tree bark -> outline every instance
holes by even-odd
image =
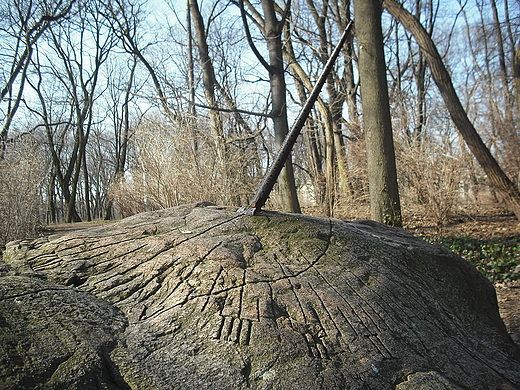
[[[469,148],[489,178],[490,182],[510,211],[514,213],[516,217],[520,220],[520,193],[518,189],[507,176],[480,137],[467,115],[453,86],[450,74],[444,65],[441,57],[433,41],[419,21],[401,5],[394,0],[383,0],[383,7],[412,34],[423,52],[430,68],[434,80],[439,90],[452,119]]]
[[[128,77],[128,82],[125,90],[124,101],[122,107],[122,119],[114,118],[115,140],[115,167],[112,180],[115,182],[124,177],[128,148],[128,144],[130,136],[130,113],[129,106],[132,96],[132,89],[134,84],[135,76],[138,60],[135,54],[132,58],[132,64],[130,69],[130,73]],[[112,219],[113,207],[113,199],[109,197],[105,205],[105,210],[104,219],[108,220]]]
[[[322,113],[325,126],[324,132],[325,136],[325,198],[324,202],[326,215],[330,217],[334,215],[334,205],[337,197],[336,184],[338,178],[336,174],[336,157],[338,157],[338,170],[340,182],[344,183],[342,173],[344,173],[339,164],[341,155],[336,156],[337,152],[336,138],[334,132],[340,130],[340,126],[342,102],[340,100],[334,84],[334,77],[331,71],[326,81],[326,86],[329,97],[329,103],[325,106],[326,110]],[[310,11],[316,25],[319,40],[318,57],[322,65],[325,65],[329,57],[328,50],[329,45],[327,35],[326,24],[328,9],[328,1],[323,2],[321,15],[318,11],[313,0],[307,0]]]
[[[506,102],[505,108],[506,118],[506,125],[511,126],[513,121],[513,110],[512,97],[510,90],[508,72],[506,64],[506,58],[504,46],[504,40],[501,29],[496,0],[491,0],[490,3],[493,13],[493,19],[495,30],[499,63],[499,73],[502,84],[502,88]]]
[[[319,135],[316,130],[317,128],[316,121],[311,111],[311,113],[306,121],[304,135],[308,153],[309,153],[310,171],[310,177],[313,183],[315,200],[317,204],[323,204],[325,197],[325,187],[323,171],[323,160],[318,143],[318,139]],[[293,77],[295,82],[295,86],[302,106],[307,99],[307,91],[303,81],[297,73],[293,73]],[[289,51],[293,57],[294,55],[291,46],[290,39],[285,48],[289,47]],[[292,63],[290,59],[288,63]]]
[[[513,80],[515,92],[516,109],[520,114],[520,42],[516,48],[515,55],[515,57],[514,55],[515,60],[513,63]]]
[[[381,5],[379,0],[354,0],[354,6],[356,38],[358,43],[359,53],[358,65],[361,89],[361,100],[363,112],[363,122],[365,131],[371,210],[371,219],[393,226],[401,226],[402,221],[398,188],[389,101],[381,24]]]
[[[316,105],[324,123],[325,165],[325,175],[322,170],[322,157],[317,150],[315,140],[315,132],[311,130],[313,134],[308,137],[309,147],[311,154],[311,164],[315,173],[314,183],[317,202],[325,206],[325,214],[333,217],[336,194],[336,170],[335,160],[337,163],[338,173],[342,190],[344,196],[348,197],[351,191],[348,178],[348,170],[346,166],[344,145],[341,140],[342,105],[345,99],[340,97],[340,93],[335,89],[333,77],[329,76],[327,80],[327,86],[329,94],[329,101],[328,105],[319,96]],[[300,64],[293,50],[290,32],[286,30],[286,42],[283,52],[296,83],[300,99],[303,103],[306,99],[306,90],[310,92],[313,88],[312,81]],[[321,49],[324,53],[321,61],[324,66],[328,59],[327,48],[324,42],[328,42],[325,33],[324,18],[318,16],[316,11],[315,21],[319,28],[322,45]],[[309,0],[309,6],[313,6],[313,1]],[[344,66],[348,66],[352,63],[348,61]],[[332,107],[337,107],[333,112]],[[319,172],[315,169],[319,166]]]
[[[281,35],[283,25],[286,20],[278,21],[275,12],[274,1],[270,0],[262,0],[265,22],[264,29],[269,55],[269,63],[270,67],[269,76],[271,88],[272,100],[272,118],[275,131],[275,141],[278,149],[280,148],[289,130],[287,114],[286,92]],[[286,163],[280,174],[278,182],[284,210],[291,212],[300,213],[301,211],[296,192],[296,188],[291,155],[289,155]]]
[[[200,59],[200,63],[203,75],[203,82],[205,97],[209,107],[217,107],[217,101],[215,95],[215,89],[216,85],[214,67],[209,53],[205,25],[198,4],[197,0],[189,0],[191,14],[196,36]],[[226,149],[224,139],[223,127],[220,113],[216,110],[210,108],[209,114],[215,140],[219,161],[225,171],[226,161]]]
[[[337,153],[338,162],[340,169],[343,167],[344,173],[339,175],[345,179],[342,185],[342,191],[344,196],[352,199],[355,194],[355,190],[352,184],[353,177],[350,173],[356,171],[357,159],[360,159],[360,154],[355,151],[359,148],[359,144],[362,137],[360,133],[358,105],[357,102],[357,85],[355,81],[353,60],[354,56],[354,33],[350,31],[343,49],[344,69],[340,85],[348,111],[348,120],[346,120],[350,131],[349,143],[350,155],[356,155],[356,158],[351,158],[352,167],[350,169],[347,159],[345,142],[343,137],[343,133],[336,133],[338,148]],[[350,10],[351,0],[342,0],[339,8],[336,13],[338,16],[337,20],[338,28],[343,30],[348,22],[352,19]]]
[[[271,107],[271,114],[275,136],[275,142],[277,149],[280,149],[289,130],[287,114],[286,93],[286,87],[284,71],[283,54],[283,48],[281,36],[288,10],[290,6],[290,0],[287,4],[285,13],[279,22],[276,15],[275,4],[273,0],[262,0],[262,6],[264,14],[263,23],[263,34],[266,40],[269,57],[269,63],[260,55],[253,42],[249,32],[243,1],[239,2],[249,44],[260,62],[267,70],[269,74],[270,86],[272,98]],[[290,153],[278,178],[279,191],[281,196],[282,206],[285,211],[299,213],[301,210],[297,195],[291,154]]]

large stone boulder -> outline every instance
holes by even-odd
[[[507,333],[499,315],[493,286],[467,262],[448,250],[427,243],[399,229],[390,228],[371,221],[347,221],[262,211],[258,216],[243,215],[230,208],[185,206],[136,215],[120,222],[62,236],[9,243],[4,253],[0,284],[0,389],[382,389],[520,389],[520,352]]]

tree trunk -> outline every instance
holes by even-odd
[[[360,78],[363,119],[365,131],[371,207],[371,217],[377,221],[394,226],[401,226],[402,221],[398,188],[389,103],[381,24],[381,5],[379,0],[355,0],[354,5],[356,37],[359,49],[359,56],[358,65]]]
[[[190,7],[191,0],[187,0],[186,9],[187,14],[186,18],[187,48],[187,81],[189,93],[188,124],[191,129],[193,136],[193,150],[197,152],[198,146],[196,130],[193,121],[196,114],[195,103],[195,80],[194,69],[193,46],[192,26],[191,22],[192,18],[191,11],[191,5]]]
[[[493,19],[495,30],[499,63],[499,73],[502,84],[502,89],[506,102],[505,107],[505,114],[506,126],[511,126],[513,122],[513,111],[512,96],[510,92],[509,78],[506,63],[506,58],[504,46],[504,40],[501,29],[496,0],[491,0],[490,2],[493,13]]]
[[[280,148],[289,130],[287,115],[286,93],[281,34],[284,20],[278,21],[276,15],[274,2],[271,0],[261,0],[265,18],[264,31],[269,54],[269,75],[272,98],[272,117],[275,134],[275,140],[277,148]],[[284,211],[300,213],[301,211],[297,195],[291,155],[290,154],[282,170],[278,179],[279,189],[281,196]]]
[[[337,180],[336,169],[336,149],[334,132],[337,130],[335,121],[338,121],[338,105],[341,109],[342,103],[338,102],[339,97],[334,84],[334,78],[332,70],[326,81],[326,86],[329,97],[329,103],[325,107],[323,114],[322,112],[325,129],[325,200],[324,202],[326,215],[330,217],[334,215],[334,206],[336,199]],[[329,57],[328,50],[329,46],[326,27],[326,23],[328,11],[328,1],[325,1],[322,6],[322,14],[318,12],[313,0],[306,0],[316,25],[320,43],[318,51],[320,61],[322,65],[326,64]],[[341,175],[339,175],[340,182],[343,182]],[[338,169],[338,174],[343,172]],[[341,118],[341,110],[339,111]]]
[[[88,170],[86,155],[84,152],[83,157],[83,161],[82,166],[83,164],[84,184],[84,189],[85,193],[84,195],[86,220],[88,221],[92,221],[92,217],[90,195],[90,186]]]
[[[310,168],[311,173],[310,177],[313,183],[315,202],[320,206],[324,201],[325,187],[323,171],[323,160],[319,150],[318,141],[318,135],[316,131],[316,125],[313,115],[310,115],[306,122],[306,129],[304,132],[305,141],[307,146],[307,150],[309,154]],[[307,99],[307,92],[303,83],[299,76],[295,74],[294,77],[296,89],[302,106]]]
[[[515,55],[515,57],[514,55],[515,60],[513,64],[513,77],[515,93],[516,106],[517,112],[519,112],[520,114],[520,42],[516,48]]]
[[[398,3],[393,0],[383,0],[383,7],[412,34],[423,52],[428,63],[433,77],[454,123],[471,151],[487,175],[491,184],[500,196],[510,211],[514,213],[516,217],[520,220],[520,192],[503,171],[471,123],[463,107],[453,86],[450,75],[443,63],[440,55],[434,43],[418,20]]]
[[[79,145],[78,151],[76,157],[72,166],[74,166],[74,170],[73,174],[69,180],[70,184],[70,193],[69,200],[67,203],[66,221],[64,221],[68,223],[75,222],[80,222],[82,221],[76,210],[76,202],[78,191],[78,186],[81,169],[84,155],[85,151],[85,146],[83,130],[83,125],[81,122],[77,124],[76,135],[77,138],[76,141]]]
[[[508,163],[503,167],[511,174],[519,174],[518,170],[520,166],[520,157],[518,152],[520,149],[520,139],[517,122],[514,120],[515,100],[513,88],[511,88],[511,81],[509,72],[507,68],[506,61],[505,41],[497,7],[496,0],[491,0],[490,2],[493,14],[494,30],[494,34],[496,38],[496,50],[498,54],[499,66],[499,77],[502,85],[500,90],[503,94],[504,102],[503,106],[505,114],[504,118],[500,120],[501,124],[498,128],[499,136],[504,144],[503,150],[504,160]],[[511,60],[514,65],[514,53],[511,53]],[[502,100],[499,96],[493,100]],[[508,167],[513,168],[508,171]],[[507,14],[505,19],[508,20]]]
[[[49,182],[47,190],[47,201],[48,211],[47,222],[54,223],[58,223],[56,204],[56,175],[54,166],[51,166],[50,169]]]
[[[349,143],[350,155],[356,155],[358,159],[360,155],[354,151],[359,148],[361,136],[359,126],[359,117],[357,99],[357,86],[355,82],[353,61],[354,53],[354,35],[351,31],[343,48],[344,65],[344,70],[342,78],[342,86],[348,113],[348,118],[347,122],[350,130],[350,138]],[[346,181],[342,185],[342,191],[344,196],[352,199],[354,195],[354,188],[352,184],[353,177],[350,172],[355,172],[356,159],[351,159],[352,164],[352,168],[350,168],[347,161],[346,148],[342,133],[340,133],[338,142],[341,153],[337,149],[338,165],[340,169],[343,167],[344,173],[339,175]],[[346,24],[351,20],[350,4],[351,0],[343,0],[339,12],[340,18],[338,27],[343,30]]]
[[[122,115],[123,117],[121,123],[122,129],[117,125],[118,119],[117,117],[114,121],[114,125],[116,142],[116,161],[115,168],[112,180],[116,182],[124,177],[128,151],[128,145],[130,137],[130,112],[129,107],[132,96],[132,89],[134,84],[135,76],[138,60],[137,56],[133,55],[132,58],[132,65],[130,69],[130,73],[128,79],[128,83],[126,87],[124,101],[122,107]],[[104,220],[110,220],[113,216],[113,201],[110,196],[105,205],[105,211]]]
[[[195,30],[200,59],[200,63],[203,75],[203,84],[206,101],[209,107],[217,108],[217,101],[215,95],[215,89],[216,85],[214,68],[209,53],[209,48],[207,42],[206,32],[204,22],[198,4],[197,0],[189,0],[190,6],[190,10],[193,21],[193,26]],[[209,114],[214,136],[219,162],[222,166],[226,171],[226,148],[221,117],[219,112],[214,109],[210,109]]]
[[[58,146],[54,139],[52,126],[49,119],[49,113],[47,109],[47,101],[44,96],[41,87],[42,76],[41,71],[41,66],[35,66],[38,82],[34,83],[28,81],[36,93],[41,103],[41,119],[45,127],[48,145],[51,155],[51,159],[54,172],[51,182],[52,184],[56,178],[60,186],[67,210],[66,215],[71,215],[75,219],[81,220],[74,207],[70,210],[70,205],[75,206],[73,198],[71,194],[70,187],[71,177],[74,165],[76,164],[79,147],[77,135],[73,147],[70,153],[70,158],[65,172],[62,171],[62,162],[59,154],[63,146]],[[63,144],[63,138],[65,133],[70,125],[67,126],[60,142]],[[66,222],[72,222],[67,217]],[[71,122],[71,117],[68,121]]]
[[[319,160],[320,170],[314,181],[316,193],[320,195],[315,198],[319,204],[324,204],[326,215],[333,216],[333,208],[336,197],[336,187],[335,160],[337,165],[341,188],[344,196],[349,196],[351,191],[348,178],[348,171],[346,166],[344,145],[341,141],[341,135],[342,107],[344,99],[340,99],[339,94],[335,89],[330,75],[326,82],[329,94],[329,104],[325,103],[319,96],[316,103],[324,124],[325,146],[325,175],[322,170],[322,157],[318,155],[315,142],[311,140],[314,135],[309,138],[309,145],[313,167],[318,167],[314,162]],[[283,51],[296,82],[299,95],[302,102],[306,100],[304,88],[310,92],[313,88],[311,79],[298,62],[293,50],[290,34],[286,33],[287,42]],[[322,59],[323,66],[328,61],[327,47],[323,43],[326,39],[323,20],[316,13],[316,24],[320,26],[319,30],[322,36],[322,49],[325,53]],[[349,60],[344,66],[352,65]],[[309,0],[309,6],[313,3]],[[337,107],[334,111],[332,107]]]

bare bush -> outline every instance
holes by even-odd
[[[195,135],[189,128],[154,122],[146,122],[136,130],[133,142],[134,153],[132,166],[120,180],[111,187],[110,195],[122,215],[126,216],[149,210],[172,207],[180,204],[201,201],[210,201],[218,204],[237,205],[247,204],[256,187],[257,154],[254,145],[237,145],[230,142],[226,144],[226,161],[220,160],[214,140],[200,132]]]
[[[424,136],[419,140],[410,141],[403,139],[396,143],[401,195],[405,204],[422,206],[424,213],[438,225],[446,223],[453,212],[459,197],[459,187],[467,183],[469,176],[466,161],[462,155],[455,153],[451,144]]]
[[[0,164],[0,244],[4,244],[12,240],[30,237],[34,237],[40,224],[40,212],[43,208],[41,190],[46,179],[46,173],[48,165],[37,142],[33,140],[26,139],[9,145]]]

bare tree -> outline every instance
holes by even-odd
[[[66,222],[74,222],[82,220],[77,211],[77,198],[80,191],[79,184],[84,183],[84,207],[87,220],[91,219],[89,198],[90,194],[86,148],[94,119],[94,103],[99,96],[98,90],[101,68],[114,46],[114,36],[108,33],[96,1],[82,7],[76,18],[69,23],[50,27],[48,44],[53,53],[47,52],[45,65],[40,62],[40,56],[35,64],[37,79],[31,85],[39,97],[40,109],[31,109],[33,113],[40,117],[46,129],[53,162],[67,206]],[[46,100],[43,69],[48,69],[51,77],[56,80],[64,94],[64,101],[69,103],[69,117],[65,123],[65,130],[73,131],[73,149],[66,156],[67,163],[62,162],[59,148],[55,142],[53,134],[56,121],[52,119],[54,105]],[[47,88],[56,86],[51,84]]]
[[[226,145],[224,141],[224,136],[222,120],[220,116],[220,112],[213,108],[218,108],[215,92],[216,84],[215,73],[209,51],[207,40],[206,29],[203,18],[200,11],[197,0],[189,0],[189,7],[193,21],[193,25],[195,30],[200,59],[200,64],[203,75],[204,92],[207,104],[211,107],[209,111],[211,126],[213,132],[217,150],[217,154],[222,165],[226,166]]]
[[[492,9],[494,29],[496,39],[499,64],[499,73],[502,83],[502,90],[504,91],[506,102],[505,106],[506,114],[506,122],[512,124],[513,118],[513,103],[512,105],[513,96],[511,92],[510,83],[508,75],[509,74],[506,63],[505,43],[498,11],[496,0],[490,0],[491,9]]]
[[[2,22],[5,26],[0,29],[3,38],[16,41],[8,48],[12,51],[3,56],[10,59],[10,65],[8,69],[8,73],[4,75],[5,82],[0,92],[0,103],[6,103],[4,123],[0,132],[0,156],[1,158],[8,136],[8,132],[21,101],[26,81],[28,68],[30,64],[35,43],[50,26],[66,16],[71,12],[75,0],[43,1],[36,2],[24,0],[20,1],[7,1],[2,6]]]
[[[244,0],[240,0],[239,2],[245,29],[251,48],[264,68],[268,71],[271,90],[271,115],[274,128],[276,146],[280,148],[289,130],[287,111],[285,71],[283,60],[283,54],[282,35],[285,22],[290,11],[291,1],[288,1],[279,20],[276,11],[277,6],[273,0],[262,0],[263,18],[257,13],[257,22],[261,27],[261,31],[266,41],[269,57],[269,62],[260,54],[251,37],[244,5]],[[291,212],[301,212],[297,195],[291,154],[289,156],[278,180],[279,188],[284,210]],[[249,9],[254,9],[249,2],[248,2]]]
[[[325,171],[317,173],[321,180],[314,179],[315,185],[323,188],[324,195],[323,200],[324,210],[327,215],[333,215],[335,207],[341,197],[348,199],[351,194],[351,189],[345,150],[343,129],[348,120],[344,117],[343,112],[351,84],[352,57],[349,51],[352,46],[353,35],[349,34],[343,53],[343,64],[338,63],[331,71],[326,83],[327,93],[327,99],[318,98],[317,105],[319,116],[313,122],[324,130],[317,133],[312,130],[315,134],[309,141],[319,134],[321,138],[320,143],[325,147],[317,154],[316,143],[310,143],[311,167],[317,168],[323,166]],[[297,86],[300,100],[304,102],[306,92],[311,90],[313,86],[313,79],[317,76],[312,74],[315,61],[317,70],[323,68],[330,56],[334,34],[344,30],[350,18],[348,1],[340,2],[306,0],[304,4],[308,7],[302,11],[302,3],[299,15],[293,15],[285,30],[284,56]],[[349,114],[357,110],[349,106]],[[349,100],[348,104],[355,102],[355,91],[353,99]],[[346,11],[340,10],[342,6],[346,6]],[[323,158],[324,162],[315,160]]]
[[[385,61],[383,47],[383,37],[381,27],[381,6],[379,0],[354,0],[354,6],[356,35],[359,51],[358,67],[360,76],[361,95],[367,154],[371,210],[371,215],[374,220],[394,226],[401,226],[402,220],[398,187],[389,103]]]
[[[150,45],[142,43],[141,20],[143,12],[141,4],[136,1],[115,0],[104,2],[106,11],[106,19],[110,21],[113,34],[117,37],[127,53],[136,56],[146,69],[151,78],[161,106],[164,112],[169,118],[173,122],[177,119],[177,115],[172,108],[170,104],[155,68],[145,55],[146,48]]]
[[[318,96],[316,103],[318,113],[311,112],[306,124],[307,129],[304,133],[307,146],[308,159],[310,167],[310,173],[309,175],[313,182],[315,198],[319,205],[325,204],[327,216],[331,214],[331,203],[326,201],[327,197],[326,193],[328,189],[324,172],[324,153],[321,147],[321,134],[318,124],[323,121],[326,127],[331,125],[331,119],[330,111],[326,102]],[[287,60],[292,77],[293,77],[300,102],[303,105],[313,87],[311,79],[298,60],[294,51],[292,35],[290,28],[286,28],[284,52],[284,56]]]
[[[70,185],[73,172],[77,161],[77,157],[79,146],[79,142],[75,142],[73,148],[70,153],[70,160],[65,168],[61,158],[61,153],[64,147],[66,136],[71,127],[72,119],[72,111],[70,111],[68,117],[63,118],[58,114],[59,118],[54,119],[53,112],[48,108],[50,96],[45,94],[43,87],[43,76],[42,67],[37,57],[36,62],[35,71],[37,75],[36,81],[28,81],[31,86],[35,91],[37,95],[41,105],[38,109],[30,109],[35,114],[39,116],[45,130],[53,168],[50,177],[49,192],[49,204],[53,221],[56,214],[55,205],[54,186],[56,178],[60,188],[68,210],[71,210],[69,222],[82,220],[77,213],[75,206],[75,197],[72,199]],[[68,207],[74,201],[74,209]]]
[[[498,88],[499,98],[493,96],[491,100],[501,100],[505,103],[502,104],[504,115],[500,117],[500,126],[498,126],[498,136],[503,145],[505,158],[503,161],[503,166],[506,171],[513,175],[520,175],[520,157],[518,151],[520,148],[520,136],[518,132],[519,128],[518,123],[515,119],[515,104],[514,87],[511,82],[510,72],[514,69],[515,64],[514,41],[513,33],[510,28],[511,24],[509,20],[507,1],[504,1],[505,7],[505,24],[500,19],[496,0],[491,0],[490,4],[493,16],[493,34],[496,45],[492,45],[495,49],[498,59],[498,74],[500,87]],[[507,60],[510,59],[512,69],[508,69]],[[511,54],[509,59],[506,51],[507,49],[507,42],[510,49],[507,51]],[[509,40],[505,39],[509,35]]]
[[[114,129],[114,152],[115,156],[114,169],[111,182],[114,183],[123,178],[127,164],[128,151],[131,132],[131,120],[130,105],[133,98],[134,98],[133,89],[135,82],[135,76],[138,60],[136,56],[132,56],[129,65],[128,73],[118,77],[110,73],[110,83],[109,90],[113,98],[107,102],[113,107],[110,108],[112,121]],[[104,219],[109,221],[112,217],[113,211],[113,199],[109,198],[106,203]],[[121,96],[120,89],[123,89],[123,96]],[[121,85],[114,85],[117,81]],[[125,80],[121,80],[124,76]],[[122,98],[122,102],[118,101]]]
[[[513,76],[515,93],[516,107],[518,112],[520,112],[520,43],[519,43],[516,48],[514,57],[513,66]]]
[[[450,75],[445,66],[435,44],[424,28],[417,19],[400,4],[393,0],[383,0],[383,7],[404,26],[407,30],[411,32],[424,54],[430,68],[434,80],[438,87],[453,121],[471,151],[487,175],[491,184],[500,195],[510,211],[520,218],[520,192],[503,171],[475,129],[468,117],[453,86]]]

